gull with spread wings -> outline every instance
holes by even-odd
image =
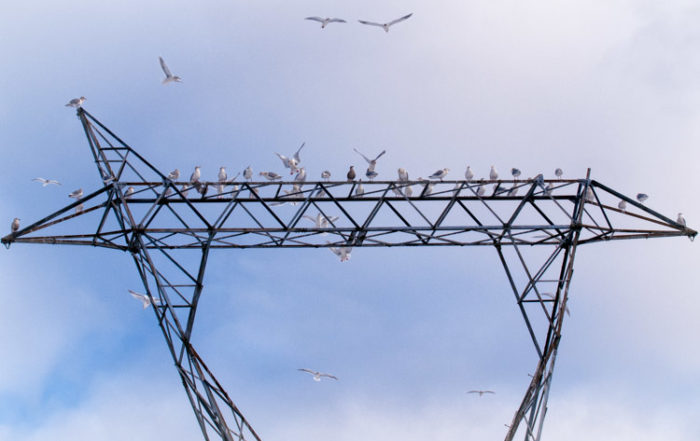
[[[361,20],[357,20],[362,24],[380,27],[382,28],[388,33],[391,26],[398,23],[406,20],[412,16],[412,13],[409,14],[394,20],[387,23],[380,24],[380,23],[373,22]]]
[[[326,373],[310,370],[311,369],[300,368],[299,371],[302,371],[310,374],[313,375],[313,380],[317,382],[321,382],[321,377],[326,377],[337,380],[339,379],[336,376]]]
[[[330,23],[346,23],[346,21],[342,19],[336,18],[323,18],[316,16],[312,16],[314,17],[308,17],[304,19],[314,21],[322,23],[321,24],[321,28],[323,29]]]
[[[173,75],[168,67],[162,57],[159,57],[160,65],[162,69],[166,76],[166,77],[162,82],[163,85],[167,84],[171,82],[182,82],[182,80],[179,76]]]

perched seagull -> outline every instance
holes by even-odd
[[[479,394],[480,397],[484,395],[485,394],[494,394],[496,393],[490,390],[471,390],[466,393],[471,394]]]
[[[225,169],[226,168],[222,166],[219,171],[218,174],[218,179],[219,183],[225,183],[227,179],[227,174]]]
[[[182,80],[179,76],[173,75],[168,67],[162,57],[159,57],[160,65],[162,69],[166,76],[166,77],[162,82],[163,85],[167,84],[171,82],[182,82]]]
[[[386,153],[386,150],[384,150],[375,158],[371,160],[363,154],[356,149],[352,149],[357,153],[359,154],[367,161],[368,165],[369,163],[368,170],[374,171],[375,167],[376,167],[376,163],[379,158]]]
[[[354,180],[356,177],[356,173],[354,169],[354,166],[350,166],[350,168],[346,176],[348,181],[354,181]]]
[[[485,193],[485,188],[483,184],[482,184],[477,188],[477,192],[476,192],[478,197],[482,197]]]
[[[336,18],[323,18],[315,16],[311,17],[308,17],[304,19],[319,22],[321,23],[321,29],[323,29],[330,23],[346,23],[346,21],[342,19]]]
[[[678,213],[678,216],[676,222],[684,227],[686,227],[686,221],[682,214],[683,213]]]
[[[407,172],[404,168],[399,168],[398,171],[398,179],[400,182],[404,182],[409,180],[409,176]]]
[[[130,290],[129,291],[133,298],[134,298],[142,302],[143,306],[143,309],[145,309],[153,303],[158,304],[160,303],[160,299],[154,298],[152,302],[150,297],[146,295]]]
[[[499,175],[498,174],[498,173],[493,165],[491,165],[490,174],[489,173],[490,180],[497,180]]]
[[[423,193],[424,196],[428,196],[431,195],[434,187],[434,183],[430,182],[426,184],[425,189]]]
[[[321,178],[327,180],[325,181],[329,181],[329,180],[331,176],[331,172],[327,170],[326,170],[322,172],[321,177]]]
[[[439,179],[442,181],[449,171],[449,168],[444,168],[442,169],[437,171],[431,175],[430,174],[429,179]]]
[[[75,212],[76,214],[80,214],[84,209],[84,205],[83,204],[79,204],[79,205],[75,207]]]
[[[511,173],[515,181],[516,180],[517,180],[520,175],[521,175],[521,171],[520,170],[516,168],[512,168]]]
[[[337,380],[339,379],[336,376],[326,373],[315,371],[308,369],[300,368],[299,371],[302,371],[308,373],[312,375],[314,381],[319,382],[321,381],[321,377],[326,377]]]
[[[366,177],[371,181],[378,176],[378,174],[377,172],[373,170],[368,168],[366,172]]]
[[[38,177],[31,180],[35,182],[40,182],[42,185],[42,187],[45,187],[49,185],[61,185],[60,181],[55,180],[40,178],[42,177]]]
[[[253,171],[250,165],[244,170],[243,174],[244,178],[248,181],[250,181],[252,178]]]
[[[316,228],[329,228],[329,223],[333,223],[337,221],[340,217],[333,217],[327,218],[319,212],[316,217],[306,215],[302,216],[315,224]],[[328,233],[323,233],[321,234],[325,235]]]
[[[356,188],[355,193],[356,196],[361,197],[364,195],[364,188],[362,184],[362,181],[360,180]]]
[[[200,166],[195,166],[195,170],[194,171],[191,175],[190,179],[190,183],[193,183],[198,182],[201,176],[201,173]]]
[[[183,184],[181,188],[180,192],[184,198],[185,197],[186,197],[188,193],[189,187],[188,189],[187,184]]]
[[[411,197],[413,193],[412,187],[409,185],[404,188],[404,192],[407,197]]]
[[[76,98],[72,99],[66,104],[64,105],[67,107],[80,108],[86,99],[84,96],[79,97],[81,98]]]
[[[625,211],[626,211],[627,204],[625,200],[620,200],[620,202],[618,204],[618,208],[624,212]]]
[[[551,183],[550,183],[545,187],[544,194],[546,196],[551,196],[553,188],[553,184]]]
[[[517,186],[514,186],[509,190],[508,195],[509,197],[513,197],[517,195],[518,189],[518,187]]]
[[[202,199],[204,199],[208,190],[208,184],[202,184],[198,182],[196,184],[195,182],[195,187],[200,194]]]
[[[637,196],[637,200],[641,203],[643,203],[650,197],[646,194],[642,193],[638,193]]]
[[[260,172],[259,175],[262,176],[271,181],[278,180],[282,178],[282,176],[274,172]]]
[[[180,175],[180,173],[179,169],[176,168],[176,169],[169,173],[168,178],[169,179],[174,181],[178,179]]]
[[[469,165],[467,168],[465,172],[465,178],[468,182],[469,181],[474,177],[474,174]]]
[[[79,199],[83,196],[83,192],[82,188],[81,188],[71,192],[68,196],[71,198]]]
[[[562,179],[561,178],[563,174],[563,170],[560,168],[556,168],[555,171],[555,175],[558,179]]]
[[[299,169],[294,179],[294,181],[299,182],[305,182],[306,180],[306,171],[304,167],[303,167]]]
[[[18,218],[14,218],[11,224],[11,232],[14,233],[18,231],[20,226],[20,219]]]
[[[128,198],[135,192],[135,190],[133,186],[129,186],[131,187],[128,187],[126,193],[125,192],[125,197]]]
[[[362,24],[381,27],[382,28],[388,33],[391,26],[398,23],[403,21],[406,20],[412,16],[412,13],[394,20],[387,23],[380,24],[380,23],[371,22],[362,20],[357,20]]]

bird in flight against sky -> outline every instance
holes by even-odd
[[[467,392],[470,394],[479,394],[477,395],[482,396],[485,394],[494,394],[496,393],[490,390],[471,390]]]
[[[390,27],[398,23],[406,20],[412,16],[412,12],[411,14],[409,14],[394,20],[387,23],[382,23],[384,24],[379,23],[361,20],[357,20],[362,24],[380,27],[384,29],[388,34]]]
[[[322,23],[321,24],[321,28],[323,29],[330,23],[346,23],[346,21],[342,19],[336,18],[323,18],[316,16],[312,16],[314,17],[308,17],[304,19],[314,21]]]
[[[162,82],[163,85],[173,82],[182,82],[182,80],[179,76],[173,75],[168,67],[162,57],[159,57],[160,65],[162,69],[166,76],[166,77]]]
[[[312,375],[314,381],[320,382],[322,377],[325,377],[337,380],[339,379],[336,376],[326,373],[310,370],[311,369],[300,368],[299,371],[302,371],[308,373]]]
[[[134,291],[130,290],[129,289],[129,293],[136,299],[142,302],[143,308],[144,309],[148,308],[152,303],[150,297],[144,294],[138,293]],[[160,303],[160,300],[156,298],[153,303],[157,304]]]
[[[42,178],[41,177],[37,177],[31,180],[35,182],[40,182],[42,185],[42,187],[45,187],[49,185],[61,185],[60,181],[55,180]]]

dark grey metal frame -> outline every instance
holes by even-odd
[[[191,345],[191,336],[209,251],[220,248],[378,247],[401,246],[484,246],[495,247],[532,340],[539,360],[522,402],[514,416],[505,440],[511,440],[520,432],[526,440],[540,440],[568,296],[577,245],[614,240],[679,236],[695,237],[698,233],[599,183],[587,175],[585,179],[546,180],[539,176],[525,180],[421,181],[382,181],[361,183],[368,188],[362,196],[356,194],[358,182],[305,182],[296,190],[291,182],[173,182],[84,109],[77,110],[104,186],[72,204],[2,239],[7,247],[14,242],[100,246],[129,252],[135,263],[205,439],[210,440],[213,435],[224,440],[261,440]],[[330,220],[335,213],[340,218],[325,228],[303,226],[302,217],[316,210]],[[215,195],[187,194],[204,186],[224,186]],[[87,233],[75,218],[92,217],[98,225]],[[178,257],[180,252],[199,252],[197,259]],[[64,234],[54,231],[66,227],[79,229],[76,233]],[[625,201],[630,209],[617,209],[618,201]],[[232,425],[225,419],[226,409],[232,414]]]

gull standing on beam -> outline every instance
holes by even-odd
[[[375,158],[371,160],[366,156],[360,152],[355,148],[353,150],[364,158],[369,165],[368,170],[374,171],[375,169],[377,160],[386,153],[386,150],[384,150]]]
[[[638,193],[637,195],[637,199],[640,203],[644,203],[650,197],[646,194],[642,193]]]
[[[12,233],[16,233],[19,229],[20,225],[20,219],[18,218],[14,218],[11,224],[11,231]]]
[[[72,99],[66,104],[64,105],[67,107],[80,108],[86,99],[84,96],[79,97],[81,98],[76,98]]]
[[[39,177],[35,178],[31,180],[35,182],[40,182],[42,185],[42,187],[45,187],[49,185],[61,185],[60,181],[50,179],[46,179]]]
[[[361,179],[360,180],[355,191],[355,195],[358,197],[362,197],[364,194],[364,187],[363,187]]]
[[[442,181],[449,171],[449,168],[444,168],[442,169],[437,171],[431,175],[430,174],[429,179],[440,179],[440,181]]]
[[[158,304],[160,303],[160,299],[154,298],[152,302],[150,297],[144,294],[138,293],[134,291],[130,290],[128,290],[131,295],[136,299],[142,302],[143,306],[143,309],[145,309],[152,304]]]
[[[386,23],[380,24],[382,23],[370,22],[371,21],[358,20],[361,24],[380,27],[382,28],[388,33],[391,26],[398,23],[406,20],[412,16],[412,13],[409,14],[404,16]]]
[[[317,382],[320,382],[322,377],[325,377],[337,380],[339,379],[336,376],[326,373],[310,370],[311,369],[300,368],[299,371],[302,371],[310,374],[313,376],[313,380]]]
[[[348,172],[346,176],[348,181],[354,181],[354,180],[356,177],[356,173],[354,169],[354,166],[351,165]]]
[[[620,200],[619,204],[618,202],[618,207],[621,211],[625,212],[627,207],[627,202],[624,200]]]
[[[556,168],[555,171],[555,176],[559,179],[561,179],[563,175],[563,170],[560,168]]]
[[[474,177],[474,174],[469,165],[468,165],[466,170],[465,173],[465,178],[468,182],[469,181]]]
[[[81,198],[83,195],[83,189],[81,188],[71,192],[68,196],[68,197],[76,199],[76,200]]]
[[[521,174],[521,172],[520,170],[516,168],[512,168],[511,173],[515,181],[516,179],[516,182],[518,178]]]
[[[249,165],[243,172],[244,180],[245,178],[248,182],[249,181],[252,179],[253,172],[251,166]]]
[[[201,173],[200,166],[195,166],[195,169],[191,175],[190,179],[190,183],[194,184],[192,183],[198,182],[201,176]]]
[[[306,172],[305,167],[301,167],[303,168],[299,168],[296,175],[294,179],[295,182],[305,182],[306,180]]]
[[[336,18],[323,18],[316,16],[312,16],[314,17],[308,17],[304,19],[319,22],[321,23],[321,29],[323,29],[330,23],[346,23],[346,21],[342,19]]]
[[[684,227],[686,227],[686,221],[682,214],[683,213],[678,213],[678,216],[676,222]]]
[[[180,174],[179,168],[178,170],[176,167],[176,169],[170,172],[168,176],[168,179],[175,181],[179,178]]]
[[[331,172],[327,170],[326,170],[321,173],[321,178],[327,181],[329,181],[331,176]]]
[[[401,182],[405,182],[409,180],[409,176],[405,168],[399,168],[398,171],[398,180]]]
[[[166,76],[166,77],[162,82],[163,85],[165,85],[172,82],[182,82],[182,80],[179,76],[173,75],[168,67],[162,57],[159,56],[159,59],[160,65],[162,69]]]
[[[490,180],[497,180],[499,176],[499,175],[494,166],[492,164],[491,167],[489,176]]]

